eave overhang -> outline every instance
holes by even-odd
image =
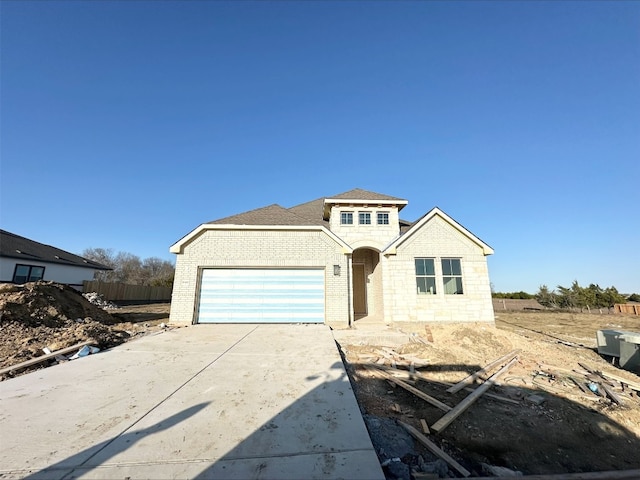
[[[359,206],[368,207],[368,206],[381,208],[390,207],[397,207],[399,211],[407,205],[409,201],[403,200],[373,200],[351,199],[345,199],[325,198],[323,206],[323,219],[328,220],[330,215],[331,207],[334,206],[342,206],[347,207],[352,206],[356,207]]]
[[[296,226],[280,225],[245,225],[223,224],[202,224],[182,238],[170,247],[170,253],[180,254],[184,253],[185,246],[205,232],[212,230],[222,230],[267,231],[319,231],[324,233],[341,247],[344,254],[350,254],[354,251],[349,245],[332,232],[323,226],[309,225]]]

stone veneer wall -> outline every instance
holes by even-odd
[[[374,247],[380,251],[399,235],[399,226],[398,211],[396,206],[360,206],[356,205],[352,206],[345,206],[332,206],[330,216],[330,230],[352,247],[355,249],[361,247]],[[358,225],[358,212],[369,212],[371,215],[371,225]],[[343,212],[352,212],[354,223],[351,225],[341,225],[340,222],[341,217],[340,213]],[[389,225],[377,225],[377,212],[385,212],[389,214]]]
[[[486,257],[481,248],[437,215],[397,248],[397,254],[385,256],[381,259],[384,279],[384,299],[385,321],[466,322],[494,322],[494,316]],[[440,258],[460,258],[464,293],[460,295],[444,295]],[[414,259],[418,257],[435,258],[436,295],[417,294]]]

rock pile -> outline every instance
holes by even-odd
[[[121,307],[111,302],[104,299],[103,295],[96,292],[89,292],[87,293],[83,293],[84,298],[94,305],[107,310],[112,309],[117,309]]]

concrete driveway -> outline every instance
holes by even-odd
[[[111,350],[38,371],[0,383],[0,478],[225,478],[271,478],[384,479],[329,327],[321,325],[202,325],[178,329],[133,341]]]

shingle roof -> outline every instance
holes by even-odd
[[[326,198],[350,200],[367,200],[397,202],[406,202],[406,200],[357,188],[331,197],[323,197],[288,208],[275,204],[220,219],[214,220],[206,223],[213,224],[254,225],[319,225],[329,227],[329,222],[323,218]]]
[[[362,200],[382,200],[401,201],[405,202],[406,200],[400,198],[378,193],[357,188],[352,190],[328,197],[326,198],[337,199]]]
[[[208,222],[206,223],[213,224],[246,225],[287,225],[291,226],[302,225],[317,225],[317,223],[294,213],[277,204],[272,205],[256,209],[235,215]]]
[[[323,219],[324,197],[312,201],[297,205],[288,209],[289,211],[307,219],[317,225],[329,226],[329,221]]]
[[[400,235],[402,235],[408,231],[415,222],[410,222],[405,220],[399,219],[400,233]]]
[[[49,245],[43,244],[4,230],[0,230],[0,256],[14,258],[32,262],[37,261],[101,270],[111,270],[111,268],[104,265]]]

